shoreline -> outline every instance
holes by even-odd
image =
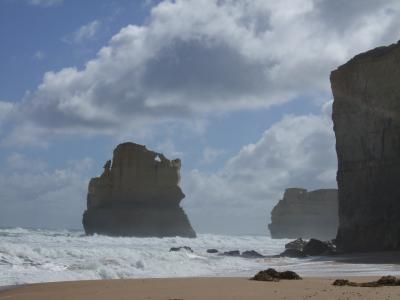
[[[235,299],[257,300],[262,299],[322,299],[326,300],[333,299],[400,299],[400,286],[370,288],[364,287],[332,286],[333,281],[339,278],[348,279],[352,281],[361,282],[376,280],[380,276],[345,276],[343,277],[306,277],[301,280],[282,280],[278,282],[266,282],[249,280],[249,278],[237,277],[206,277],[172,278],[121,279],[103,280],[90,280],[55,282],[10,286],[5,289],[0,288],[0,300],[6,299],[11,300],[28,300],[73,299],[77,300],[136,299],[161,300],[218,299],[222,300]]]
[[[24,286],[26,284],[17,284],[15,285],[10,285],[0,286],[0,295],[1,293],[1,292],[17,288]]]

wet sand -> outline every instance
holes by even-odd
[[[0,291],[0,300],[61,300],[65,299],[84,300],[104,300],[108,299],[121,300],[143,299],[152,300],[190,300],[205,299],[209,300],[216,299],[222,300],[243,299],[249,300],[268,299],[336,299],[400,299],[400,287],[380,287],[376,288],[354,287],[340,287],[331,285],[335,278],[305,278],[301,280],[283,280],[279,282],[264,282],[252,281],[246,278],[184,278],[150,279],[106,280],[61,282],[25,285],[6,290]],[[344,277],[353,281],[360,282],[375,280],[379,277]]]

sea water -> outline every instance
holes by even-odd
[[[168,238],[142,238],[110,237],[98,235],[90,236],[85,236],[83,231],[63,231],[13,228],[11,229],[0,229],[0,286],[41,282],[97,279],[189,277],[204,276],[218,276],[229,277],[233,276],[250,277],[258,271],[271,267],[280,270],[293,270],[304,276],[319,276],[376,275],[387,274],[400,275],[400,266],[393,264],[357,264],[341,263],[324,258],[308,258],[304,259],[288,258],[275,258],[255,259],[221,256],[217,254],[208,254],[205,250],[213,248],[217,249],[221,252],[233,250],[245,251],[254,250],[266,256],[278,254],[284,250],[284,245],[290,240],[280,239],[272,239],[267,236],[234,236],[210,234],[200,234],[194,239],[176,237]],[[193,253],[187,251],[169,252],[170,247],[188,246],[193,249]]]

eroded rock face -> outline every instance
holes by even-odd
[[[185,213],[178,203],[185,197],[179,186],[181,161],[178,159],[170,161],[162,154],[147,150],[145,146],[132,143],[124,143],[117,146],[114,152],[112,161],[106,161],[103,174],[99,177],[92,178],[89,184],[87,199],[87,209],[84,214],[83,219],[84,228],[87,234],[95,233],[118,236],[154,236],[158,237],[175,236],[195,237],[195,233],[191,226]]]
[[[400,249],[400,42],[387,47],[381,47],[356,56],[348,62],[331,73],[331,84],[334,98],[333,109],[333,119],[336,138],[336,147],[338,159],[339,217],[340,222],[337,238],[338,249],[345,251],[366,251]]]
[[[324,189],[307,192],[307,190],[298,188],[290,188],[285,190],[284,196],[273,209],[271,212],[271,223],[268,225],[272,238],[296,238],[300,237],[307,238],[330,239],[335,238],[338,225],[338,212],[337,189]]]

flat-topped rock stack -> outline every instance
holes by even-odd
[[[386,47],[380,47],[358,55],[331,73],[331,85],[334,98],[333,109],[333,118],[338,160],[339,216],[340,223],[337,238],[337,247],[343,251],[371,251],[400,249],[400,42]]]
[[[322,189],[308,192],[306,189],[296,188],[287,188],[282,198],[271,212],[271,223],[268,225],[272,238],[296,238],[300,237],[307,238],[330,239],[335,238],[338,225],[338,210],[337,189]]]
[[[118,145],[114,151],[113,160],[105,162],[103,175],[90,179],[87,198],[87,208],[83,216],[83,223],[86,234],[92,234],[96,233],[117,236],[152,236],[156,237],[177,236],[192,237],[196,236],[185,213],[179,204],[185,196],[179,186],[181,161],[179,159],[169,160],[162,154],[147,150],[145,146],[129,142]]]

